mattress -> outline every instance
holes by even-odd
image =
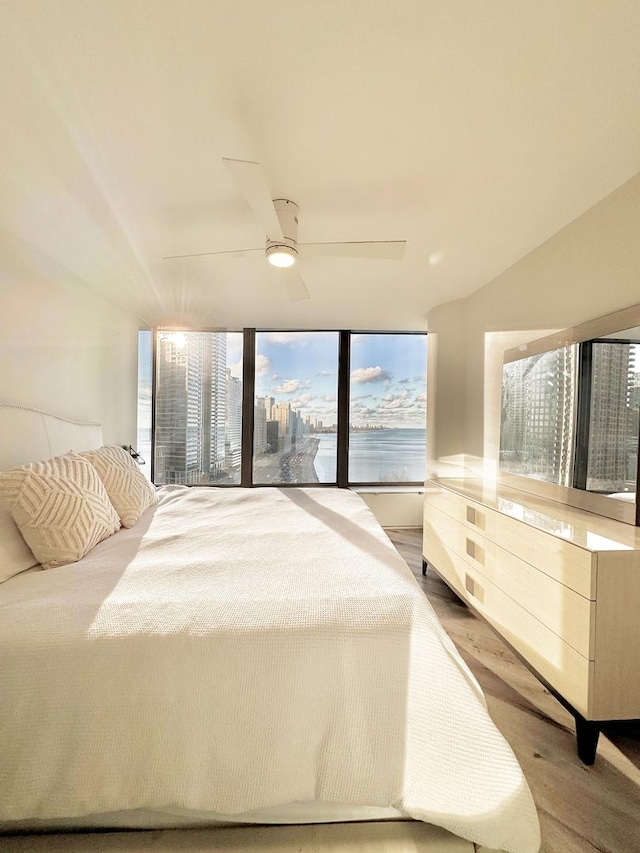
[[[87,816],[139,810],[233,815],[300,802],[395,809],[399,814],[437,825],[478,844],[515,853],[535,853],[540,845],[538,820],[529,789],[512,752],[488,716],[480,688],[453,646],[411,573],[358,495],[338,489],[195,489],[163,487],[159,504],[146,512],[136,527],[116,533],[76,564],[16,576],[0,586],[0,692],[0,825],[5,831],[18,821],[77,820]]]

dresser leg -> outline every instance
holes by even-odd
[[[593,765],[595,761],[597,747],[600,731],[600,727],[599,723],[585,720],[581,715],[576,713],[575,717],[578,755],[582,762],[587,765]]]
[[[422,561],[422,575],[425,576],[427,575],[427,571],[428,565],[427,561],[423,558]]]

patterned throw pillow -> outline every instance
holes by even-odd
[[[0,501],[11,513],[25,541],[42,567],[46,569],[74,562],[80,559],[98,543],[118,530],[120,526],[118,516],[94,467],[79,455],[73,452],[44,461],[0,472]]]
[[[157,503],[157,494],[154,487],[141,472],[138,465],[124,448],[114,446],[106,446],[94,451],[85,451],[79,454],[94,465],[104,485],[110,500],[117,512],[123,527],[130,528],[134,526],[147,508]]]

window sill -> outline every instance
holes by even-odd
[[[380,494],[392,494],[396,493],[415,494],[424,494],[424,486],[420,485],[410,486],[412,485],[400,486],[373,485],[373,486],[368,485],[366,486],[351,486],[350,489],[357,493]]]

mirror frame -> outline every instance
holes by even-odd
[[[520,475],[499,471],[499,482],[504,485],[561,503],[630,524],[640,526],[640,503],[638,498],[640,477],[640,434],[638,440],[638,466],[636,474],[636,497],[634,502],[615,500],[599,494],[580,489],[558,485]],[[503,365],[520,359],[591,340],[601,338],[611,334],[640,326],[640,303],[629,307],[510,349],[504,352]]]

